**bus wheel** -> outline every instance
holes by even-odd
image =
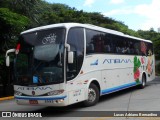
[[[146,78],[144,74],[142,77],[142,84],[141,82],[140,86],[141,89],[145,88],[146,84]]]
[[[88,94],[88,99],[84,101],[84,105],[88,107],[88,106],[92,106],[96,104],[98,102],[100,94],[99,95],[99,90],[97,86],[95,84],[91,84],[89,87]]]

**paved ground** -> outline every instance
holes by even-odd
[[[132,88],[115,93],[108,95],[102,96],[99,102],[96,106],[88,107],[83,107],[82,104],[71,105],[71,106],[59,108],[55,107],[44,107],[40,106],[36,107],[32,106],[19,106],[15,104],[14,100],[5,101],[0,103],[0,111],[25,111],[40,112],[44,113],[44,115],[48,116],[52,116],[53,117],[41,118],[37,118],[37,120],[41,119],[54,120],[52,119],[65,120],[77,120],[75,119],[82,120],[127,120],[125,119],[134,120],[148,120],[152,118],[146,118],[148,117],[142,118],[136,118],[120,117],[122,118],[115,117],[117,118],[109,117],[78,117],[86,114],[93,114],[95,115],[102,112],[97,112],[99,111],[103,111],[109,113],[106,111],[123,111],[127,113],[131,111],[160,111],[160,77],[156,77],[156,79],[151,82],[149,82],[145,89],[142,89]],[[158,120],[159,118],[154,117],[153,120]],[[15,119],[17,118],[13,118],[11,119]]]

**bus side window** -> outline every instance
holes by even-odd
[[[105,42],[106,44],[105,37],[105,33],[93,30],[87,29],[86,30],[86,49],[87,47],[86,52],[87,54],[98,53],[105,53],[106,51],[106,46]],[[108,49],[109,51],[109,46]]]
[[[153,55],[153,44],[149,43],[147,43],[147,55],[149,56]]]
[[[98,41],[98,34],[100,34],[96,31],[88,29],[86,29],[86,49],[87,47],[86,52],[88,54],[95,53],[99,51],[98,48],[99,50]]]
[[[80,70],[82,66],[84,55],[84,29],[82,28],[74,27],[76,28],[71,28],[69,31],[68,35],[67,42],[70,46],[70,50],[74,52],[74,60],[72,64],[69,64],[67,61],[67,80],[70,80],[76,77],[80,71]]]
[[[87,43],[86,50],[87,53],[94,53],[94,47],[93,40],[89,43]]]
[[[109,37],[107,33],[105,33],[104,36],[103,40],[104,38],[104,52],[107,53],[111,53],[111,47],[110,43],[111,45]]]

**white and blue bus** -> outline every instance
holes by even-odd
[[[9,67],[9,53],[14,52],[15,56],[14,61],[14,94],[17,104],[35,105],[58,106],[65,106],[83,101],[86,106],[90,106],[95,105],[98,101],[100,96],[111,93],[134,86],[138,86],[144,88],[147,82],[153,80],[155,77],[155,62],[153,49],[153,45],[151,41],[127,35],[120,32],[88,24],[70,23],[59,23],[61,24],[56,24],[39,27],[28,30],[21,33],[17,45],[14,49],[8,50],[6,54],[6,63]]]

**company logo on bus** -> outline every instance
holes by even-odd
[[[34,96],[35,95],[35,91],[32,91],[32,95]]]
[[[50,87],[18,87],[17,90],[31,90],[33,91],[38,90],[42,90],[40,91],[45,90],[52,90],[52,88]]]
[[[89,65],[92,65],[90,66],[97,65],[98,65],[98,59]]]
[[[103,64],[109,63],[110,64],[115,63],[113,64],[118,63],[131,63],[133,62],[129,59],[105,59],[103,62]]]
[[[55,44],[57,36],[55,33],[53,33],[48,35],[42,39],[42,44],[51,44],[51,43]]]

